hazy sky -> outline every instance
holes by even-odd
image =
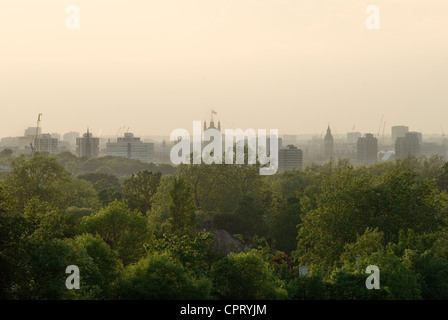
[[[355,131],[377,133],[382,113],[389,133],[391,125],[409,125],[411,130],[441,134],[441,125],[448,134],[448,1],[441,0],[71,0],[1,0],[0,5],[0,137],[22,135],[26,127],[35,125],[37,114],[42,113],[42,131],[63,133],[73,130],[83,132],[88,125],[96,135],[102,128],[102,135],[115,135],[119,127],[127,126],[137,135],[168,134],[177,127],[192,131],[192,120],[209,120],[211,108],[218,111],[223,128],[276,128],[281,133],[321,133],[329,123],[335,133],[345,133],[355,127]],[[68,30],[65,25],[66,9],[71,3],[80,7],[80,30]],[[380,8],[380,30],[366,30],[366,7],[372,3]]]

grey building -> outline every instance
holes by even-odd
[[[83,136],[84,137],[76,138],[77,152],[78,157],[82,157],[93,158],[98,157],[99,151],[99,138],[96,138],[91,135],[93,134],[89,132],[88,128],[87,131]]]
[[[334,156],[334,151],[333,138],[330,127],[328,126],[326,134],[324,140],[324,157],[328,159]]]
[[[134,137],[133,133],[128,132],[124,133],[124,137],[117,138],[117,142],[108,142],[106,146],[106,152],[108,156],[116,156],[131,159],[139,160],[146,163],[152,163],[155,161],[155,157],[154,144],[142,142],[139,137]]]
[[[59,151],[58,144],[58,140],[57,138],[53,138],[51,134],[41,134],[36,138],[34,142],[35,144],[35,151],[40,152],[42,152],[52,154],[57,154]]]
[[[416,156],[420,155],[421,151],[421,133],[415,132],[409,132],[405,134],[405,137],[397,137],[395,144],[395,151],[396,159],[403,159],[409,156]]]
[[[357,143],[357,158],[358,162],[371,165],[376,163],[378,159],[378,140],[372,134],[368,133],[363,137],[359,137]]]
[[[299,149],[293,145],[289,145],[284,149],[279,150],[279,159],[278,170],[281,172],[287,170],[298,170],[302,169],[303,161],[303,154],[301,149]]]
[[[409,130],[409,127],[405,126],[392,126],[391,131],[391,143],[394,144],[395,144],[397,138],[404,138],[407,132],[408,134]]]

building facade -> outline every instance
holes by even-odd
[[[146,163],[154,163],[155,159],[154,144],[152,143],[145,143],[141,141],[139,137],[134,137],[133,133],[128,132],[124,133],[124,137],[117,138],[117,142],[113,143],[109,142],[106,146],[106,152],[108,156],[115,156],[122,157],[130,159],[139,160]]]
[[[86,130],[88,131],[82,135],[84,136],[76,139],[77,151],[76,150],[78,157],[94,158],[98,157],[99,151],[99,138],[96,138],[91,135],[93,134],[89,132],[89,129]]]
[[[421,151],[421,134],[417,132],[409,132],[403,137],[397,137],[395,144],[395,153],[396,159],[403,159],[409,156],[416,156],[420,155]]]
[[[405,126],[392,126],[391,129],[391,144],[395,144],[397,138],[404,138],[407,132],[408,134],[409,130],[409,127]]]
[[[368,133],[363,137],[359,137],[357,143],[357,158],[358,162],[371,165],[376,163],[378,159],[378,140],[372,134]]]
[[[53,154],[57,154],[59,151],[59,145],[58,140],[57,138],[53,138],[51,134],[41,134],[36,138],[34,142],[35,146],[35,151],[45,153]]]
[[[284,149],[280,149],[279,152],[279,157],[278,162],[279,160],[278,169],[281,173],[282,172],[286,170],[298,170],[302,169],[303,161],[303,154],[301,149],[299,149],[293,145],[289,145]]]
[[[325,134],[324,143],[324,157],[328,159],[333,157],[334,155],[334,147],[333,136],[332,136],[330,127],[328,125],[326,136]]]

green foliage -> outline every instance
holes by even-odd
[[[118,254],[114,251],[102,240],[100,236],[94,236],[90,234],[83,234],[71,239],[66,239],[64,242],[69,246],[70,250],[65,259],[66,265],[75,265],[79,267],[80,271],[80,289],[68,291],[66,299],[108,299],[115,298],[117,293],[118,280],[123,270],[122,262],[118,258]]]
[[[71,154],[62,153],[57,156],[61,164],[70,172],[75,175],[78,175],[86,173],[96,172],[116,175],[120,177],[129,176],[141,171],[160,172],[163,174],[176,174],[176,168],[168,164],[162,165],[157,165],[150,163],[144,163],[138,160],[121,157],[115,157],[109,156],[89,159],[85,157],[83,158],[79,158]]]
[[[272,220],[271,227],[271,234],[274,239],[276,239],[276,248],[289,254],[296,249],[297,245],[297,241],[296,239],[298,230],[297,226],[301,221],[301,208],[300,199],[293,197],[287,199],[286,203],[282,205],[282,206],[274,216]]]
[[[322,300],[330,298],[327,284],[320,275],[300,275],[289,282],[286,288],[287,289],[289,298],[296,300]]]
[[[153,253],[142,259],[138,263],[128,266],[121,281],[120,288],[121,293],[120,298],[127,299],[175,300],[181,300],[190,299],[194,300],[201,299],[207,299],[210,297],[211,283],[210,279],[203,277],[197,277],[189,273],[187,269],[173,259],[166,253],[163,254]]]
[[[121,184],[117,176],[110,174],[98,172],[91,172],[78,175],[78,179],[83,180],[89,181],[97,192],[100,200],[103,206],[106,206],[115,200],[122,200],[122,191]]]
[[[175,234],[164,234],[163,238],[155,240],[145,246],[148,252],[152,253],[156,252],[163,253],[167,253],[176,261],[182,264],[186,269],[190,270],[196,274],[201,274],[209,271],[213,262],[217,260],[217,254],[210,246],[214,238],[213,234],[206,232],[200,232],[193,236],[189,235],[178,236]]]
[[[195,226],[195,212],[196,208],[194,200],[194,196],[191,187],[187,185],[184,179],[175,177],[173,183],[173,187],[170,193],[172,201],[169,212],[170,214],[169,220],[170,230],[173,233],[183,234],[192,232]]]
[[[441,299],[448,300],[448,197],[446,185],[448,166],[439,158],[421,159],[413,158],[366,167],[353,168],[348,161],[331,161],[323,166],[313,165],[301,171],[288,171],[271,176],[259,176],[258,166],[232,165],[157,166],[123,158],[109,157],[94,159],[78,158],[67,152],[56,157],[37,154],[32,158],[7,156],[2,161],[11,161],[11,171],[0,174],[0,299]],[[81,290],[67,290],[65,285],[67,265],[78,265],[81,272]],[[366,277],[365,270],[371,264],[380,268],[380,290],[368,290],[365,285]],[[227,255],[228,250],[217,253],[229,242],[237,252],[245,251],[244,246],[228,234],[236,234],[253,250]]]
[[[134,174],[128,179],[124,181],[123,186],[123,198],[124,202],[128,205],[131,210],[136,210],[146,215],[147,211],[151,210],[152,204],[152,199],[160,183],[161,176],[160,172],[155,173],[147,171],[142,171],[134,175]]]
[[[47,157],[38,154],[27,160],[23,156],[13,159],[11,164],[12,170],[8,172],[2,181],[4,197],[11,210],[18,213],[23,211],[25,203],[31,198],[36,197],[41,200],[50,203],[55,207],[62,208],[66,206],[66,200],[70,192],[69,188],[71,177],[57,162],[55,158]]]
[[[81,222],[80,231],[100,235],[104,241],[110,245],[112,249],[117,251],[120,259],[122,260],[124,265],[134,262],[141,258],[145,252],[143,244],[149,239],[150,235],[147,228],[147,219],[137,212],[132,212],[123,202],[114,201],[106,209],[101,209],[98,213],[88,217],[83,217]]]
[[[212,271],[214,282],[214,290],[217,296],[222,299],[286,299],[287,293],[283,287],[283,283],[278,279],[269,265],[269,263],[263,260],[256,251],[250,251],[245,253],[231,254],[214,264]]]
[[[367,227],[376,228],[383,233],[385,243],[393,242],[398,240],[398,233],[401,228],[412,228],[419,234],[434,232],[442,226],[443,218],[446,213],[446,201],[435,192],[434,185],[427,180],[418,180],[415,173],[398,166],[380,176],[374,176],[366,168],[355,169],[336,170],[324,179],[321,192],[318,197],[318,206],[302,215],[302,221],[298,233],[298,246],[294,256],[303,264],[330,267],[339,257],[343,251],[345,244],[355,242],[357,234],[362,234]]]
[[[0,158],[8,158],[12,156],[13,152],[13,150],[8,148],[3,149],[0,153]]]

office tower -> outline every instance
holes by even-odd
[[[372,134],[368,133],[363,137],[359,137],[357,143],[357,156],[358,162],[371,165],[376,163],[378,158],[378,140]]]
[[[78,157],[82,157],[93,158],[97,157],[99,153],[99,138],[94,138],[90,132],[89,133],[89,129],[87,129],[87,132],[83,134],[83,137],[77,138],[76,141],[77,149],[77,153]]]
[[[280,172],[287,170],[302,169],[303,157],[303,155],[302,150],[292,145],[289,145],[284,149],[279,150],[279,163],[278,168]]]
[[[126,132],[123,137],[119,137],[115,143],[111,142],[107,143],[106,148],[106,152],[108,156],[116,156],[131,159],[139,160],[146,163],[152,163],[155,161],[154,156],[154,144],[142,142],[139,137],[134,137],[133,133]]]

